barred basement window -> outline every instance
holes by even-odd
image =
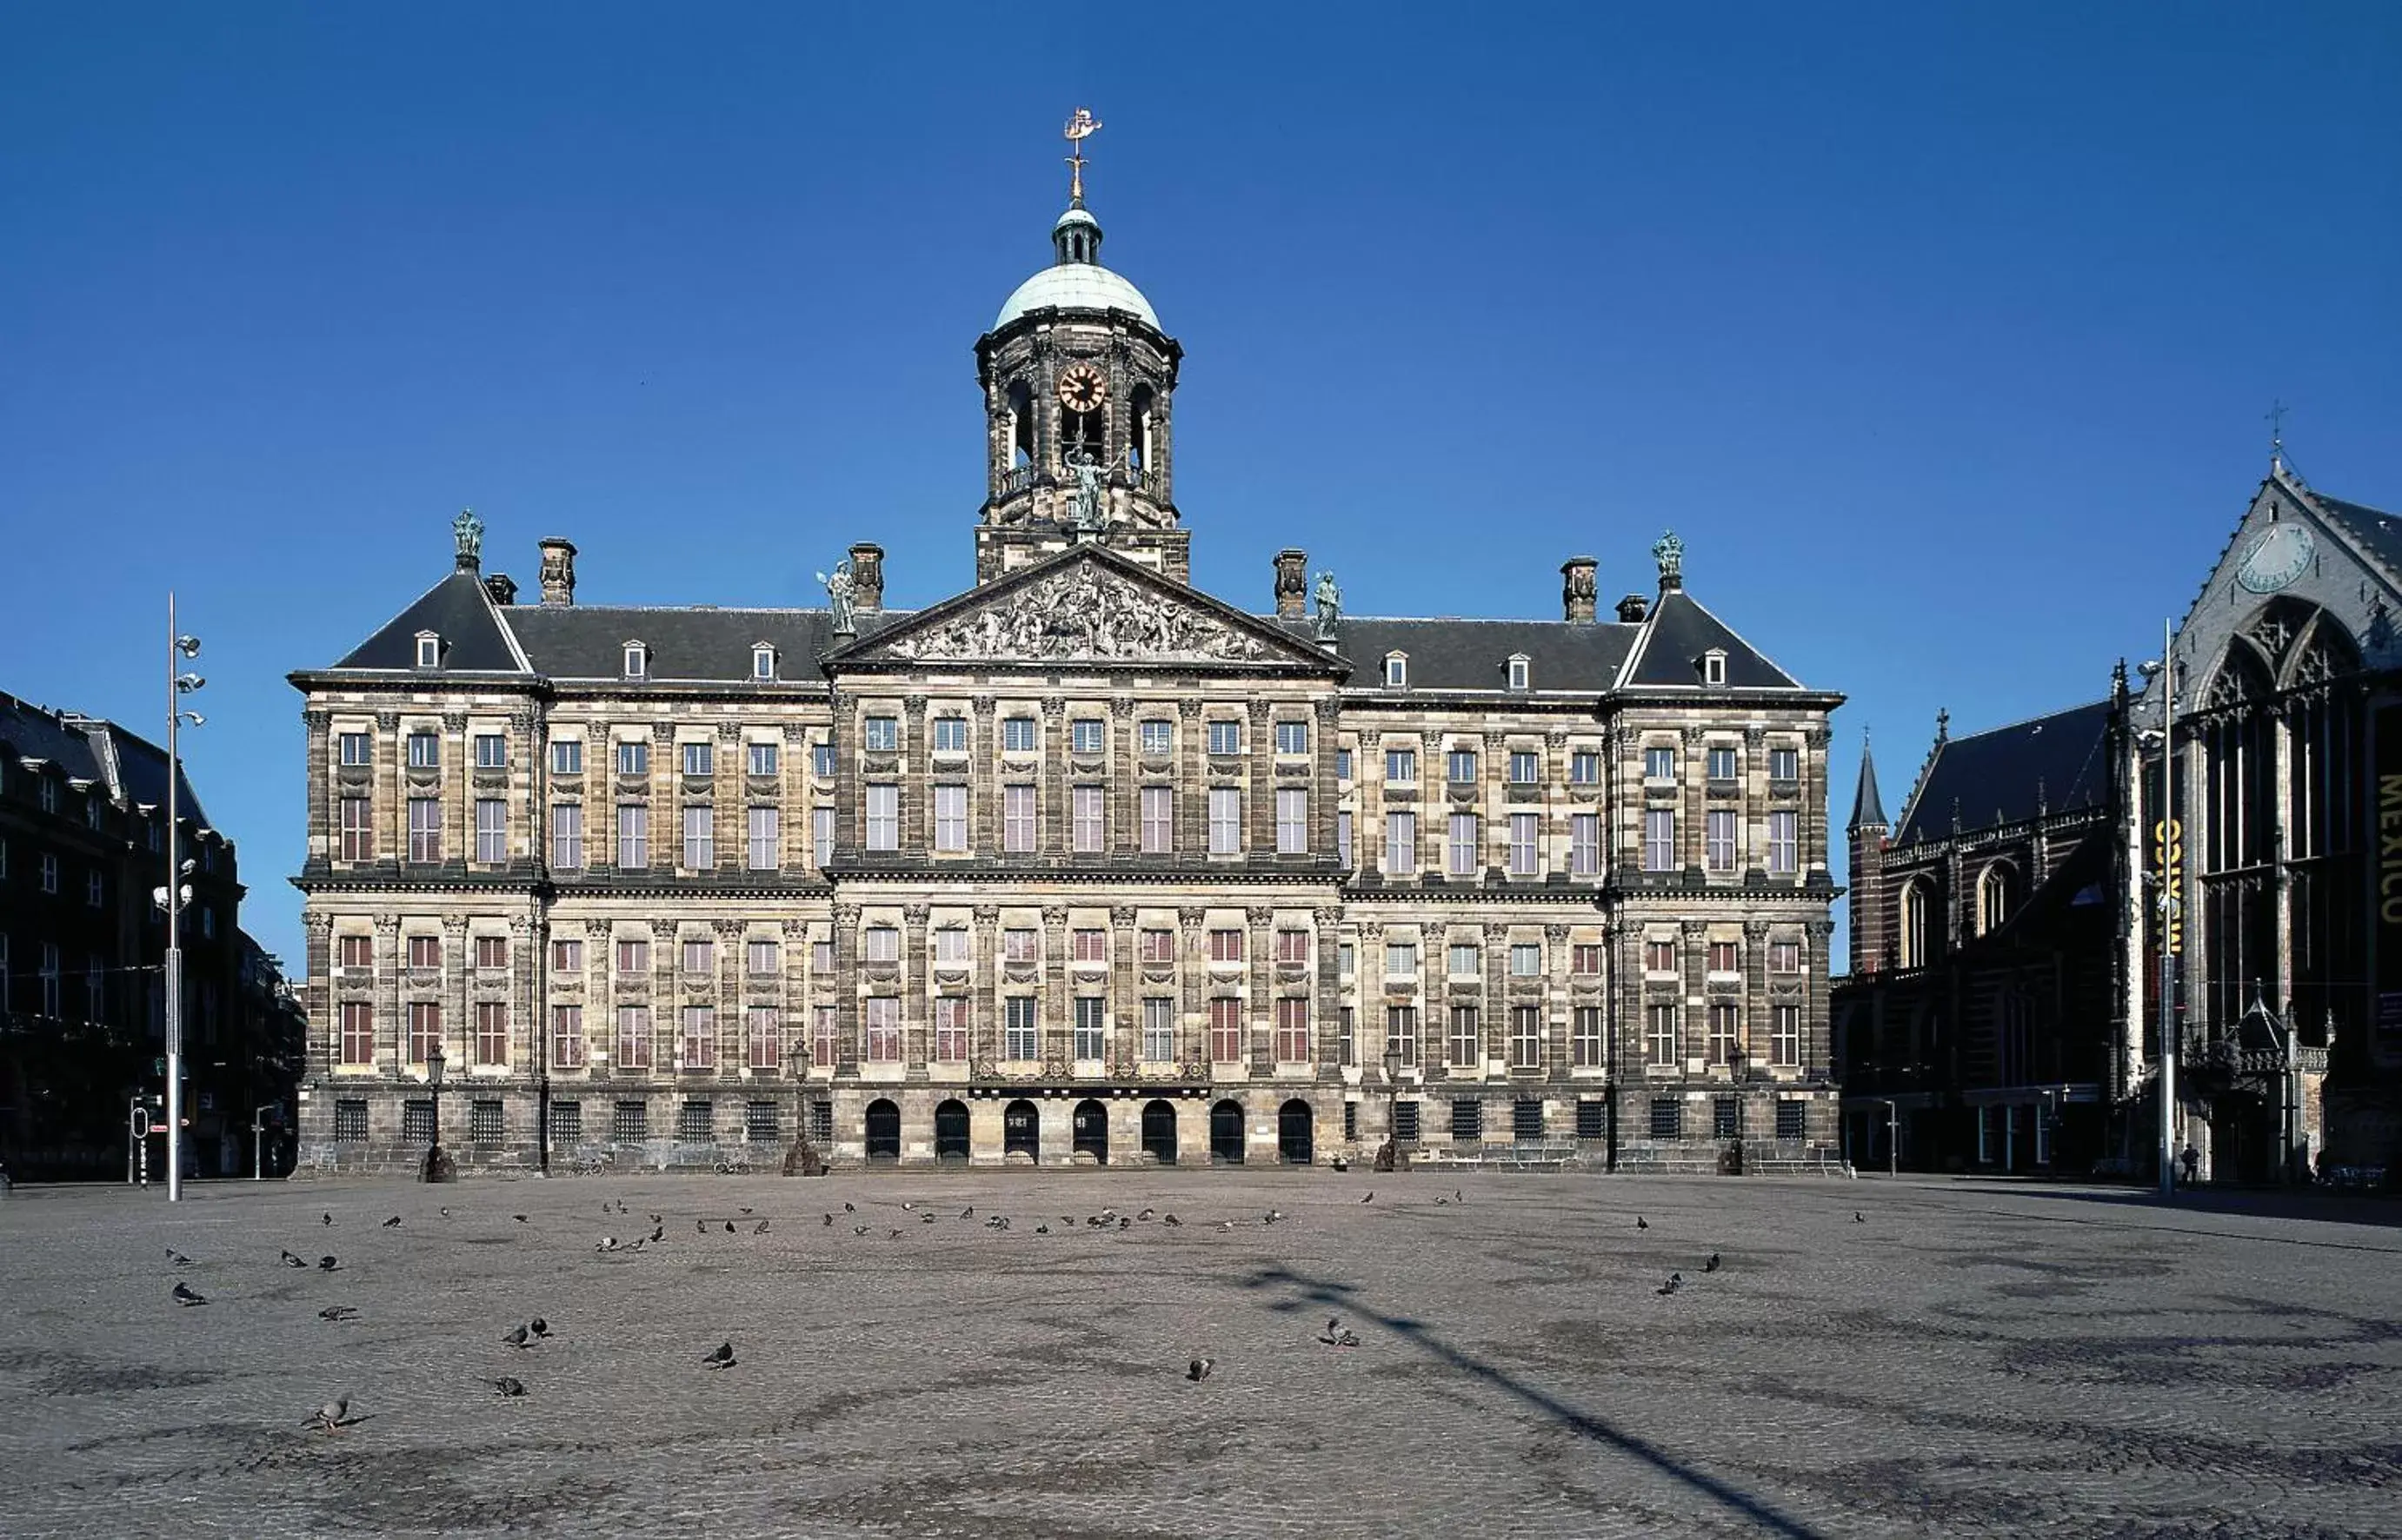
[[[745,1125],[747,1142],[753,1144],[773,1144],[780,1142],[780,1122],[779,1104],[772,1101],[752,1101],[747,1105]]]
[[[335,1103],[334,1137],[338,1143],[364,1143],[368,1135],[367,1103],[362,1099],[341,1099]]]
[[[1576,1106],[1576,1136],[1581,1140],[1598,1140],[1607,1138],[1608,1121],[1608,1104],[1602,1100],[1586,1098],[1579,1100]]]
[[[1471,1099],[1459,1099],[1451,1103],[1450,1131],[1454,1141],[1474,1141],[1482,1139],[1482,1102]]]
[[[431,1100],[411,1100],[404,1103],[402,1138],[407,1145],[423,1145],[432,1143],[435,1130],[434,1107]]]
[[[812,1141],[821,1144],[830,1142],[833,1134],[832,1107],[830,1101],[816,1101],[808,1106],[809,1135]]]
[[[1398,1143],[1416,1143],[1420,1137],[1420,1102],[1413,1100],[1397,1103],[1394,1108],[1394,1136]]]
[[[500,1145],[504,1139],[504,1122],[503,1103],[496,1099],[476,1099],[470,1104],[469,1132],[471,1144],[485,1147]]]
[[[1677,1098],[1656,1098],[1650,1103],[1650,1130],[1651,1138],[1673,1140],[1682,1138],[1683,1102]]]
[[[1800,1101],[1785,1100],[1775,1103],[1775,1137],[1781,1140],[1797,1141],[1806,1137],[1805,1121],[1806,1104]]]
[[[1719,1139],[1733,1139],[1740,1136],[1740,1105],[1737,1099],[1731,1097],[1719,1097],[1713,1101],[1713,1137]]]
[[[551,1143],[555,1146],[571,1146],[581,1142],[583,1137],[583,1107],[579,1101],[554,1101],[549,1107],[549,1124]]]
[[[710,1142],[714,1138],[712,1104],[703,1101],[687,1101],[679,1107],[678,1136],[680,1141],[689,1143]]]
[[[613,1119],[613,1139],[619,1144],[642,1142],[648,1138],[647,1106],[642,1102],[619,1102],[614,1104]]]
[[[1541,1101],[1535,1099],[1520,1099],[1513,1106],[1513,1136],[1520,1141],[1533,1141],[1541,1139],[1545,1134],[1544,1106]]]

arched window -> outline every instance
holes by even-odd
[[[2007,862],[1996,861],[1987,866],[1980,878],[1978,887],[1978,935],[1991,935],[2005,923],[2015,908],[2014,872]]]
[[[1927,885],[1923,882],[1913,882],[1905,887],[1901,897],[1898,966],[1904,969],[1926,967],[1930,960],[1928,943],[1929,898]]]
[[[1153,469],[1155,453],[1153,436],[1156,400],[1152,385],[1145,383],[1136,385],[1129,400],[1129,433],[1126,460],[1130,467],[1139,473],[1149,473]]]
[[[1008,392],[1010,462],[1013,468],[1030,465],[1034,461],[1036,420],[1032,408],[1031,390],[1026,381],[1020,380],[1011,386]]]

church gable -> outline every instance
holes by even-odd
[[[835,668],[968,665],[1056,664],[1252,669],[1333,674],[1345,671],[1341,661],[1218,601],[1169,582],[1109,550],[1085,545],[944,603],[853,644],[828,661]]]

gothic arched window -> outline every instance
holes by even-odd
[[[1904,887],[1900,902],[1898,966],[1904,970],[1926,967],[1930,960],[1928,944],[1929,898],[1927,884],[1914,880]]]
[[[2003,925],[2014,910],[2013,870],[2006,861],[1995,861],[1985,868],[1978,883],[1978,935],[1990,935]]]

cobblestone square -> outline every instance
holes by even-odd
[[[2167,1209],[2124,1192],[1934,1183],[1146,1171],[863,1176],[201,1185],[175,1210],[154,1189],[22,1189],[0,1206],[0,1529],[12,1536],[479,1533],[1019,1537],[1490,1534],[2402,1534],[2402,1235],[2392,1210],[2202,1200]],[[352,1422],[334,1434],[301,1427],[321,1402],[349,1392]],[[552,1334],[522,1350],[502,1337],[539,1314]],[[1331,1317],[1360,1345],[1318,1342]],[[209,1302],[178,1307],[179,1280]],[[702,1366],[727,1341],[734,1366]]]

